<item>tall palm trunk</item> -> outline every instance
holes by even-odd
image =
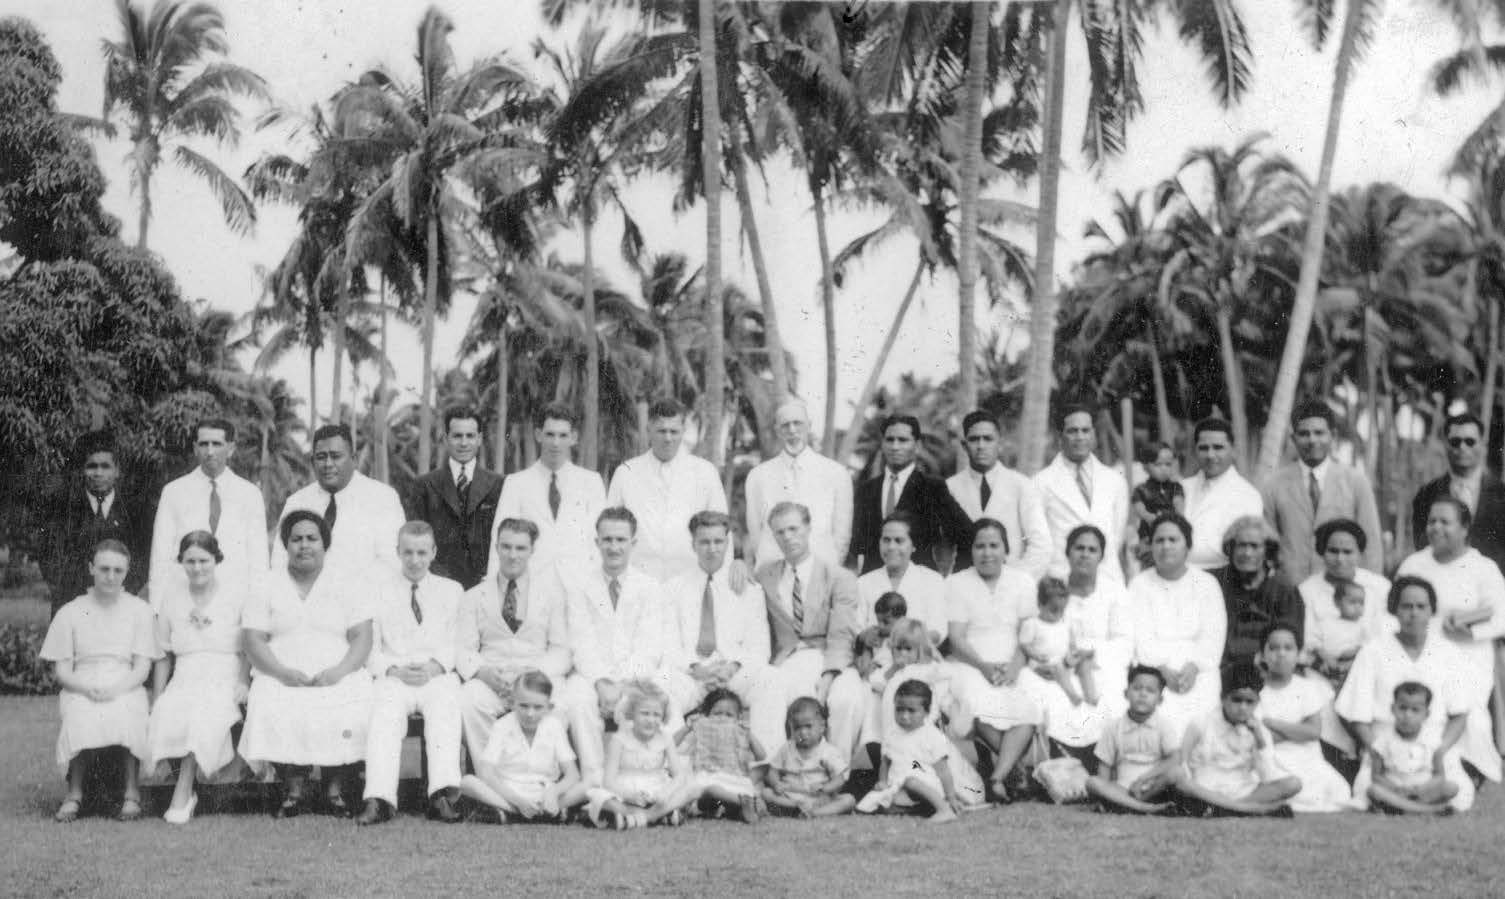
[[[599,378],[600,356],[596,322],[596,300],[594,296],[593,243],[593,218],[588,208],[582,215],[582,228],[584,244],[583,307],[587,349],[584,391],[584,424],[581,439],[581,465],[588,470],[596,470],[598,460],[599,416]]]
[[[1030,317],[1030,343],[1024,395],[1024,405],[1020,427],[1022,438],[1020,466],[1027,474],[1037,471],[1044,463],[1048,436],[1050,404],[1054,377],[1053,362],[1056,309],[1054,262],[1064,105],[1066,43],[1072,0],[1056,0],[1053,19],[1039,167],[1040,187],[1039,212],[1036,231],[1035,290]]]
[[[421,390],[419,408],[419,442],[416,469],[418,474],[426,473],[430,468],[433,433],[433,411],[431,403],[433,380],[433,366],[432,361],[437,299],[439,255],[439,224],[437,202],[432,202],[428,213],[426,241],[427,247],[425,294],[422,323],[422,361]]]
[[[333,364],[330,420],[335,424],[343,423],[343,411],[341,397],[343,367],[346,353],[346,323],[349,312],[349,274],[343,263],[343,251],[336,251],[341,252],[340,279],[337,285],[336,305],[333,326]]]
[[[1246,471],[1249,448],[1248,439],[1248,423],[1242,371],[1233,343],[1230,313],[1224,304],[1220,304],[1215,319],[1226,390],[1228,395],[1229,413],[1234,432],[1233,436],[1236,457],[1243,463],[1240,467]]]
[[[1147,341],[1150,350],[1152,371],[1152,382],[1156,404],[1160,442],[1173,444],[1175,436],[1175,425],[1169,409],[1168,398],[1159,347],[1159,335],[1155,320],[1152,315],[1146,317],[1145,327]]]
[[[317,408],[316,393],[317,387],[316,370],[316,357],[317,347],[310,345],[309,350],[309,429],[310,441],[317,428]]]
[[[764,339],[772,375],[774,392],[780,402],[790,395],[789,374],[779,329],[776,309],[751,198],[745,158],[740,148],[734,144],[731,149],[732,168],[743,229],[747,236],[748,247],[754,268],[764,322]],[[770,441],[762,440],[765,445]]]
[[[1381,443],[1383,430],[1380,419],[1378,360],[1371,344],[1372,330],[1368,301],[1360,303],[1361,325],[1361,337],[1363,352],[1365,391],[1369,432],[1365,447],[1365,473],[1373,479],[1378,477]],[[1374,278],[1370,275],[1371,285]]]
[[[920,285],[924,269],[924,260],[921,256],[906,293],[897,311],[860,395],[851,421],[843,436],[842,442],[835,458],[839,460],[848,459],[854,451],[861,434],[868,404],[875,392],[887,359],[895,343],[903,321]]]
[[[718,90],[718,66],[716,38],[716,0],[697,0],[701,89],[702,142],[701,159],[707,218],[706,227],[707,250],[705,266],[705,278],[707,294],[706,309],[708,339],[704,432],[707,442],[704,455],[719,468],[723,459],[721,442],[726,371],[724,310],[721,289],[720,153],[721,123]]]
[[[975,291],[979,273],[977,235],[980,183],[983,104],[986,98],[986,78],[988,36],[992,3],[972,3],[971,31],[965,79],[964,140],[960,170],[960,219],[958,239],[959,299],[958,353],[959,357],[959,397],[963,408],[970,409],[977,403],[977,352]]]
[[[1488,328],[1486,336],[1486,362],[1480,406],[1480,416],[1482,420],[1484,438],[1488,441],[1493,422],[1497,379],[1499,375],[1500,341],[1500,316],[1498,303],[1491,297],[1488,308]],[[1478,264],[1476,259],[1468,264],[1465,284],[1466,302],[1475,309],[1479,305],[1478,282]]]
[[[1342,36],[1338,52],[1318,176],[1312,192],[1301,266],[1287,337],[1279,367],[1254,479],[1261,484],[1272,476],[1281,458],[1289,418],[1293,408],[1314,311],[1329,211],[1329,191],[1345,96],[1356,53],[1356,42],[1364,3],[1351,0],[1346,7]]]
[[[140,206],[138,216],[138,232],[136,246],[141,249],[147,249],[147,241],[148,227],[152,208],[150,192],[151,171],[144,171],[139,175]]]
[[[822,445],[822,453],[830,457],[835,449],[835,419],[838,373],[836,339],[834,279],[824,205],[823,187],[813,175],[807,180],[813,198],[818,247],[821,263],[821,290],[826,358],[824,423]]]
[[[381,483],[390,483],[390,467],[387,416],[388,401],[387,394],[387,368],[389,363],[388,346],[388,313],[385,301],[385,276],[379,281],[380,325],[380,359],[373,429],[373,441],[375,448],[374,475]]]
[[[508,337],[504,310],[497,340],[497,368],[496,379],[497,389],[496,412],[496,441],[493,453],[495,470],[499,473],[507,472],[506,461],[508,442],[509,392],[510,388],[509,379]]]

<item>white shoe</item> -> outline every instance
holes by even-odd
[[[188,802],[182,810],[170,808],[164,813],[163,819],[169,824],[180,825],[188,823],[193,816],[197,803],[197,794],[192,794]]]

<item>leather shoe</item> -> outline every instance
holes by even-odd
[[[381,799],[374,798],[366,800],[362,811],[356,819],[357,826],[366,826],[384,823],[392,819],[394,812],[392,805]]]
[[[437,820],[444,823],[456,823],[462,820],[462,816],[457,807],[458,791],[447,788],[436,792],[430,798],[427,817],[432,820]]]

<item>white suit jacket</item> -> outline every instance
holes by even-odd
[[[215,534],[224,558],[217,571],[218,578],[224,583],[250,587],[260,583],[268,570],[269,546],[265,504],[262,493],[256,485],[226,469],[216,480],[221,503],[221,517]],[[158,506],[153,530],[149,577],[149,595],[154,605],[159,603],[166,587],[186,587],[186,576],[176,560],[181,537],[193,530],[209,530],[210,478],[197,466],[193,471],[164,485]]]
[[[389,486],[356,472],[347,486],[336,494],[336,518],[332,533],[332,543],[326,554],[326,568],[338,568],[357,576],[374,578],[401,571],[396,551],[398,532],[407,519],[397,493]],[[285,503],[279,522],[294,510],[305,509],[324,515],[331,495],[316,482],[293,493]],[[280,530],[272,551],[272,568],[277,571],[286,570],[287,550],[280,542]]]
[[[1045,574],[1052,558],[1051,534],[1040,492],[1029,478],[999,463],[986,473],[991,492],[986,509],[981,505],[981,476],[967,466],[946,480],[948,490],[974,522],[983,517],[993,518],[1004,524],[1008,534],[1010,562],[1038,579]]]
[[[605,487],[599,474],[568,462],[559,469],[557,480],[561,501],[557,520],[553,517],[548,501],[548,492],[551,473],[541,460],[527,468],[511,474],[504,480],[488,543],[488,578],[496,576],[500,564],[495,553],[496,537],[503,519],[518,518],[531,520],[540,529],[530,564],[532,571],[543,577],[560,561],[586,569],[599,567],[599,558],[595,544],[597,518],[605,506]]]
[[[1051,536],[1052,558],[1048,571],[1051,575],[1064,578],[1067,573],[1065,540],[1072,529],[1083,524],[1092,524],[1102,530],[1108,542],[1100,572],[1121,583],[1125,580],[1118,557],[1129,519],[1129,490],[1121,473],[1091,456],[1086,463],[1091,470],[1092,494],[1090,505],[1082,495],[1075,477],[1075,466],[1058,453],[1051,463],[1034,476],[1034,484],[1040,491]]]
[[[559,573],[566,597],[566,626],[576,673],[591,682],[604,678],[615,681],[651,677],[664,667],[666,650],[679,642],[674,636],[674,620],[660,584],[640,572],[630,568],[619,577],[621,591],[617,607],[613,609],[610,599],[607,578],[599,565],[581,574],[561,565]]]

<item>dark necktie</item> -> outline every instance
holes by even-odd
[[[620,598],[621,586],[619,580],[613,577],[609,580],[608,587],[610,600],[614,610],[617,608]]]
[[[1321,494],[1320,483],[1314,470],[1309,471],[1309,480],[1308,489],[1314,515],[1315,516],[1319,507]]]
[[[416,622],[421,626],[423,619],[422,611],[417,598],[417,583],[410,584],[410,605]]]
[[[466,473],[466,468],[463,464],[455,484],[461,507],[465,508],[467,499],[467,492],[470,482]]]
[[[551,474],[548,495],[548,502],[551,512],[551,518],[557,520],[559,510],[561,503],[561,497],[557,481],[557,473]]]
[[[330,497],[324,513],[325,524],[332,530],[335,524],[337,513],[336,495],[331,492]]]
[[[519,630],[521,623],[518,618],[517,609],[517,584],[515,580],[508,579],[502,606],[502,617],[507,627],[515,633]]]
[[[220,496],[217,490],[217,481],[211,478],[211,491],[209,503],[209,527],[211,534],[217,535],[217,528],[221,519],[222,509]]]
[[[980,491],[980,500],[981,508],[984,514],[991,498],[992,493],[992,489],[985,475],[981,478]]]
[[[796,570],[794,573],[791,596],[791,611],[797,630],[802,630],[804,618],[802,587],[799,575]]]
[[[101,523],[106,521],[104,502],[103,498],[91,498],[94,505],[95,520]]]
[[[716,641],[712,583],[709,575],[703,592],[699,633],[695,652],[701,657],[708,657],[716,652]]]

